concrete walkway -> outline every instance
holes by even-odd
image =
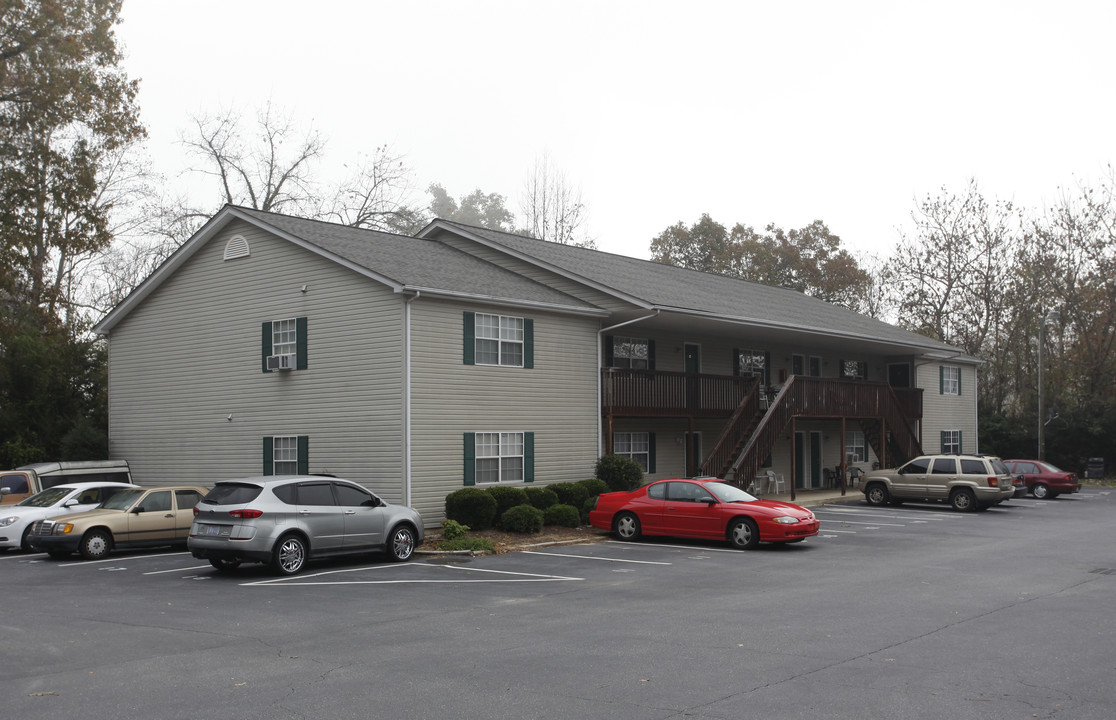
[[[766,500],[779,500],[791,502],[804,506],[815,506],[844,501],[863,502],[864,496],[859,488],[847,488],[844,496],[841,495],[841,489],[820,489],[796,490],[794,499],[792,501],[790,491],[774,494],[760,494],[756,496]]]

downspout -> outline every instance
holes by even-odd
[[[597,337],[597,362],[598,366],[596,371],[597,403],[598,443],[598,457],[603,456],[604,442],[603,422],[601,410],[602,406],[602,385],[601,381],[603,368],[602,343],[603,334],[622,327],[658,317],[661,311],[656,309],[653,314],[637,318],[598,330]]]
[[[415,290],[414,295],[405,300],[405,334],[404,351],[403,424],[404,435],[403,440],[402,457],[404,484],[402,505],[411,506],[412,489],[411,444],[411,303],[421,295],[420,291]]]

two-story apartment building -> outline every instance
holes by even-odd
[[[288,472],[336,474],[362,483],[391,501],[414,505],[430,522],[441,519],[445,494],[469,484],[576,481],[591,476],[596,459],[607,451],[632,456],[652,478],[713,473],[744,484],[769,468],[786,478],[787,492],[837,483],[848,465],[892,464],[920,452],[976,451],[976,362],[955,348],[793,291],[439,220],[409,238],[227,205],[96,327],[109,341],[110,453],[129,460],[137,483],[210,483],[223,478]]]

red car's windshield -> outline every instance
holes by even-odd
[[[758,500],[758,499],[740,488],[720,482],[707,482],[702,485],[722,502],[728,503],[737,502],[753,502]]]

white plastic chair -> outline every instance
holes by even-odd
[[[777,474],[773,471],[770,470],[766,471],[768,481],[768,487],[769,489],[773,488],[773,494],[780,494],[785,491],[785,481],[782,474]]]

